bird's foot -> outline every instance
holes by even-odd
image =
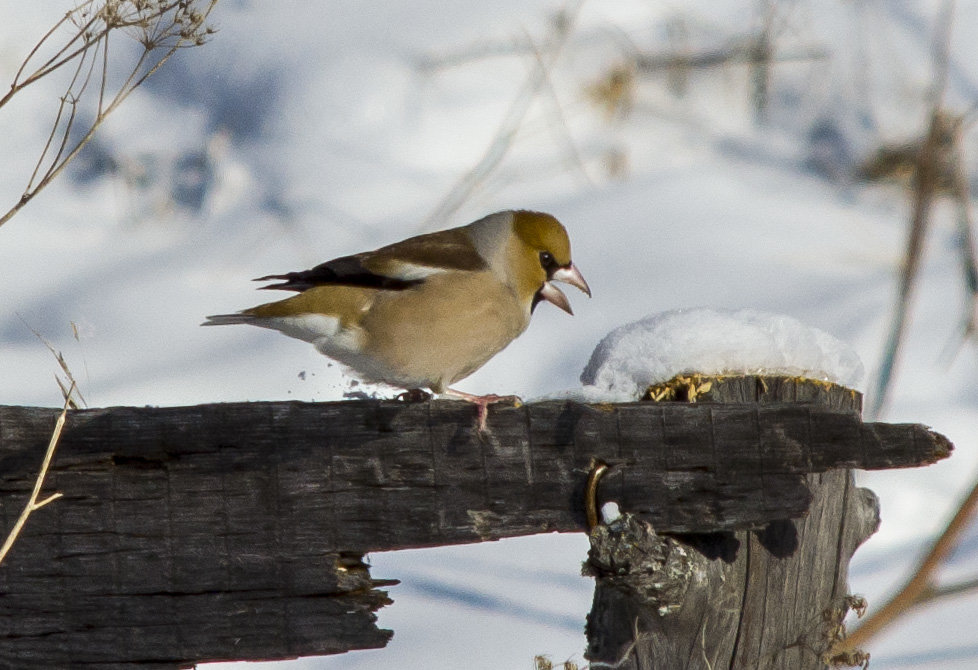
[[[487,429],[488,407],[490,404],[507,403],[515,407],[519,407],[523,404],[521,398],[515,395],[498,395],[494,394],[480,395],[471,394],[453,389],[445,389],[445,395],[458,398],[474,404],[478,407],[478,427],[480,433],[485,433]]]
[[[420,388],[413,389],[409,389],[397,395],[396,400],[407,403],[419,403],[428,401],[432,398],[432,394]]]

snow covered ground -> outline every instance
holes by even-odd
[[[199,329],[203,315],[237,310],[262,301],[249,278],[287,271],[512,207],[548,210],[565,222],[594,299],[571,295],[576,317],[542,305],[527,333],[461,385],[463,390],[537,396],[575,387],[593,348],[611,329],[661,311],[701,306],[781,312],[851,344],[874,375],[894,303],[908,220],[908,196],[894,184],[863,185],[844,176],[881,141],[904,140],[924,127],[932,78],[930,38],[941,3],[904,0],[778,2],[775,46],[788,52],[823,50],[827,56],[774,66],[766,122],[753,119],[748,68],[738,64],[689,74],[684,95],[666,73],[636,74],[629,114],[610,116],[596,100],[598,85],[637,48],[649,53],[729,47],[764,24],[761,1],[692,2],[507,0],[492,2],[307,3],[222,0],[213,17],[219,31],[208,45],[181,53],[121,107],[74,166],[0,231],[0,404],[60,405],[53,358],[31,332],[32,327],[63,351],[90,405],[169,405],[231,400],[338,399],[352,383],[307,345],[256,328]],[[591,584],[577,574],[587,546],[582,536],[543,536],[467,547],[373,555],[374,576],[402,579],[379,623],[397,631],[388,649],[275,665],[305,668],[414,667],[530,668],[534,654],[581,660]],[[909,330],[885,420],[928,423],[957,444],[953,459],[926,469],[859,475],[882,499],[883,528],[854,557],[851,588],[877,605],[900,584],[927,539],[940,528],[978,472],[978,351],[972,342],[957,348],[965,296],[951,207],[942,202],[930,231]],[[872,644],[873,668],[978,668],[974,626],[978,597],[965,594],[908,616]],[[0,209],[16,201],[45,140],[60,90],[54,77],[42,80],[0,111]],[[429,220],[488,150],[498,130],[521,113],[521,94],[539,66],[529,43],[549,62],[561,9],[570,26],[564,45],[519,125],[508,152],[445,217]],[[10,82],[25,53],[71,3],[7,3],[0,24],[0,80]],[[958,3],[946,101],[963,112],[978,98],[978,5]],[[978,528],[954,557],[945,578],[978,573]]]

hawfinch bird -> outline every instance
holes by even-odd
[[[475,396],[448,388],[481,367],[527,328],[533,309],[545,300],[572,314],[568,299],[553,281],[571,284],[590,296],[590,288],[571,259],[570,241],[563,225],[551,215],[528,211],[501,211],[462,227],[417,236],[371,251],[334,259],[306,271],[262,277],[255,281],[278,281],[262,288],[295,291],[297,295],[232,314],[209,316],[203,325],[248,324],[272,329],[313,344],[319,352],[353,369],[363,379],[408,389],[424,389],[473,401],[480,406],[480,426],[484,426],[487,403],[507,399],[497,396]]]

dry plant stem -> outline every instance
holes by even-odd
[[[68,409],[72,402],[71,394],[74,389],[73,381],[67,395],[62,411],[58,417],[47,448],[41,467],[37,476],[31,496],[0,549],[0,564],[1,564],[21,531],[31,513],[62,496],[60,492],[55,493],[39,501],[38,499],[65,422]]]
[[[750,68],[751,90],[751,101],[754,108],[755,121],[763,124],[767,119],[772,73],[773,66],[784,60],[793,59],[798,56],[782,58],[776,55],[776,38],[783,32],[790,29],[790,15],[794,7],[791,3],[782,3],[777,0],[767,0],[761,27],[757,34],[742,48]],[[816,52],[812,52],[813,58],[817,58]]]
[[[526,38],[533,48],[532,52],[535,57],[537,65],[543,73],[543,81],[552,103],[553,111],[553,116],[560,131],[561,138],[566,143],[571,164],[582,174],[588,184],[594,185],[587,172],[586,168],[575,143],[571,132],[567,124],[564,112],[558,95],[542,52],[533,43],[531,38],[528,34]]]
[[[769,95],[771,71],[771,65],[774,49],[772,41],[772,32],[776,11],[775,4],[769,1],[764,17],[763,26],[749,48],[750,56],[751,101],[754,108],[755,121],[763,124],[766,120]]]
[[[926,600],[930,601],[967,592],[978,589],[978,578],[969,580],[965,580],[939,587],[934,587],[928,590]]]
[[[733,40],[726,46],[711,49],[692,51],[687,47],[658,54],[642,54],[632,43],[628,50],[635,52],[634,60],[637,70],[653,72],[665,69],[701,69],[736,64],[746,64],[749,68],[752,87],[751,98],[756,112],[764,113],[757,106],[763,106],[767,98],[771,68],[775,65],[794,62],[827,60],[830,55],[827,50],[819,47],[789,47],[778,44],[778,38],[784,33],[794,31],[791,26],[794,4],[768,0],[763,3],[760,25],[755,31],[738,39]],[[631,40],[626,37],[621,41],[627,45]]]
[[[978,329],[978,281],[978,261],[973,230],[973,220],[970,207],[970,191],[964,159],[962,138],[964,127],[964,117],[955,129],[954,142],[955,151],[954,162],[954,197],[958,206],[957,222],[959,231],[962,263],[968,295],[963,322],[963,332],[959,348],[969,337],[973,337]]]
[[[75,61],[75,71],[60,102],[51,131],[22,196],[0,219],[0,227],[9,220],[55,178],[90,140],[103,121],[139,86],[162,66],[178,49],[202,44],[211,31],[203,24],[218,0],[209,0],[203,10],[197,12],[194,1],[169,0],[153,3],[142,3],[108,0],[99,3],[87,0],[66,15],[40,39],[20,67],[9,90],[0,100],[0,109],[16,94],[40,79]],[[109,47],[110,36],[119,29],[140,32],[138,39],[143,49],[127,78],[110,98],[108,89]],[[79,104],[90,85],[96,79],[98,92],[95,117],[88,129],[72,147],[69,141],[75,123]],[[41,49],[65,24],[73,24],[76,29],[73,37],[45,62],[32,71],[27,68]],[[149,54],[162,48],[163,54],[153,62]]]
[[[548,59],[537,57],[535,65],[522,90],[508,111],[492,141],[480,160],[466,174],[461,177],[423,223],[421,229],[428,229],[436,225],[443,225],[444,221],[456,212],[490,173],[500,164],[512,145],[525,117],[538,93],[548,83],[548,72],[558,58],[567,39],[572,31],[574,22],[584,0],[577,0],[570,9],[563,10],[555,28],[555,35],[547,51]]]
[[[759,51],[750,45],[735,45],[735,46],[693,53],[678,54],[674,53],[647,54],[639,53],[634,56],[636,68],[642,72],[656,72],[676,68],[704,69],[718,67],[723,65],[745,63],[751,66],[759,64]],[[820,61],[829,59],[828,51],[815,48],[802,48],[797,50],[780,52],[769,55],[770,64],[780,64],[804,61]]]
[[[14,95],[37,81],[41,78],[60,68],[88,49],[91,45],[84,45],[69,53],[69,49],[90,30],[95,20],[94,18],[84,25],[80,26],[75,36],[56,54],[30,75],[21,80],[28,65],[41,47],[50,38],[67,22],[71,20],[75,12],[69,12],[48,31],[33,48],[19,69],[9,90],[0,100],[1,109]],[[76,12],[91,5],[94,0],[89,0],[76,8]]]
[[[523,39],[517,39],[501,42],[489,42],[481,43],[463,50],[435,55],[424,55],[416,61],[417,68],[425,73],[464,65],[489,58],[522,55],[535,50],[535,46],[525,35]]]
[[[934,581],[936,571],[956,546],[961,535],[968,527],[978,508],[978,480],[939,538],[934,542],[929,552],[920,563],[910,579],[899,592],[879,609],[871,614],[842,642],[837,650],[849,650],[861,647],[893,621],[915,607],[929,601],[978,586],[978,581],[963,582],[946,588],[935,588]]]
[[[61,390],[64,397],[70,408],[74,409],[78,408],[73,396],[77,396],[83,404],[86,404],[83,396],[78,388],[77,382],[68,365],[61,351],[57,350],[43,335],[29,324],[23,317],[18,314],[18,316],[24,324],[33,334],[38,340],[42,342],[45,346],[55,358],[70,384],[67,388],[64,382],[55,374],[55,379]]]
[[[873,403],[869,415],[874,418],[880,416],[885,407],[888,392],[897,360],[908,316],[909,305],[919,268],[927,229],[929,225],[932,206],[937,187],[938,145],[942,113],[934,109],[928,134],[920,150],[916,163],[914,176],[911,224],[898,291],[895,309],[873,395]]]
[[[932,101],[929,130],[917,156],[912,187],[913,193],[911,227],[898,294],[898,300],[872,397],[872,405],[868,413],[871,419],[879,417],[884,410],[893,373],[896,365],[908,315],[909,306],[920,262],[924,240],[929,223],[933,201],[938,189],[941,139],[947,117],[943,110],[943,98],[948,78],[950,38],[952,30],[955,4],[953,0],[946,0],[939,17],[934,43],[935,80],[931,95]]]

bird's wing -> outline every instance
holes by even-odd
[[[418,236],[371,251],[339,258],[320,264],[309,270],[262,277],[255,281],[282,281],[261,288],[301,291],[320,285],[343,285],[390,290],[402,290],[422,283],[430,275],[450,270],[477,271],[486,269],[487,263],[477,252],[469,236],[461,229],[457,228]]]

